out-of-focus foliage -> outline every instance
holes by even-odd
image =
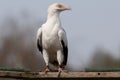
[[[0,46],[1,44],[0,51],[0,67],[15,67],[26,68],[30,68],[30,69],[39,71],[43,68],[44,64],[44,62],[42,58],[40,53],[38,53],[38,51],[36,47],[36,32],[38,28],[38,26],[39,28],[42,22],[40,21],[37,22],[37,20],[32,20],[30,16],[29,17],[25,19],[24,16],[21,20],[21,21],[14,17],[9,16],[11,17],[6,17],[1,26],[0,27],[1,28],[0,33]],[[32,21],[28,20],[31,19]]]
[[[112,56],[109,51],[107,51],[103,49],[98,49],[95,51],[90,63],[89,62],[89,67],[94,68],[120,68],[120,58],[118,58],[118,59]]]

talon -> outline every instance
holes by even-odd
[[[62,68],[58,68],[58,72],[62,72]]]
[[[50,71],[49,66],[46,66],[45,73],[49,72]]]
[[[58,76],[59,78],[62,71],[62,69],[59,65],[58,72]]]
[[[62,72],[63,71],[63,67],[59,65],[58,70],[58,72]]]
[[[47,68],[46,70],[45,68],[45,72],[49,72],[51,70]]]
[[[63,72],[68,73],[68,71],[66,70],[64,70],[64,66],[58,66],[58,72]]]

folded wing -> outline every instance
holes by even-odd
[[[65,29],[61,29],[60,31],[59,29],[58,35],[61,45],[63,52],[64,57],[63,64],[64,65],[68,64],[67,63],[68,53],[68,43],[66,33],[64,30]]]
[[[40,52],[42,53],[42,49],[43,51],[42,46],[42,28],[40,27],[37,32],[37,46]]]

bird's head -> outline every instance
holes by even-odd
[[[72,9],[68,6],[60,3],[55,3],[51,5],[50,5],[48,9],[48,12],[59,12],[67,10],[68,10]]]

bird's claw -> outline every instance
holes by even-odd
[[[46,74],[48,72],[50,72],[49,66],[46,66],[45,73]]]
[[[59,65],[58,72],[58,77],[60,77],[60,75],[63,70]]]
[[[45,74],[47,74],[47,72],[51,72],[49,71],[51,70],[47,69],[45,70]]]
[[[58,68],[58,72],[62,72],[64,70],[62,68]]]

